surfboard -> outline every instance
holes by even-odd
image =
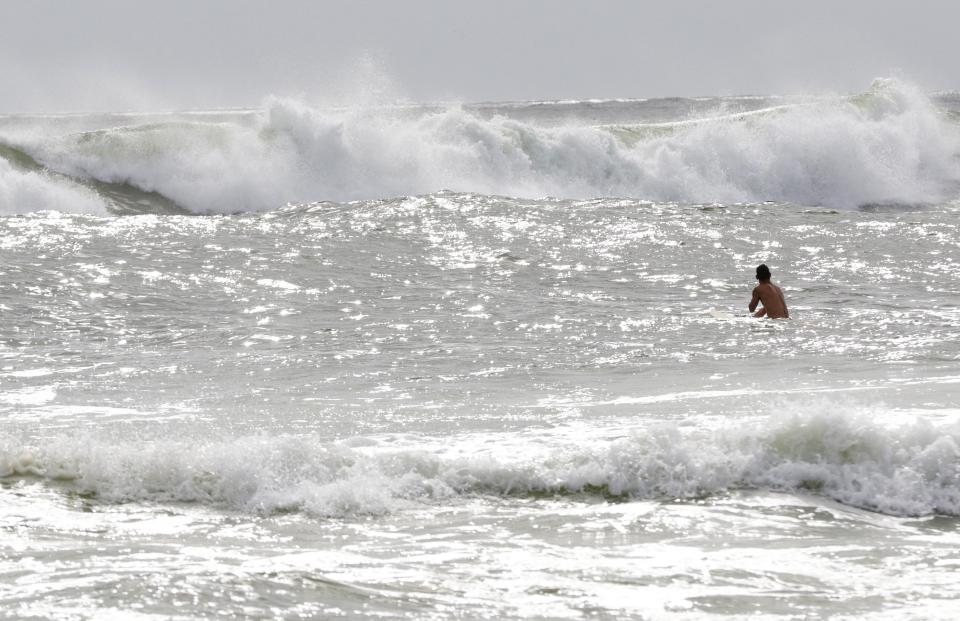
[[[709,309],[709,315],[714,318],[718,320],[725,321],[730,321],[736,319],[738,317],[728,311],[716,309]]]

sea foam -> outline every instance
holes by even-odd
[[[268,98],[260,111],[246,115],[205,116],[146,122],[120,127],[19,140],[17,145],[46,167],[76,179],[128,184],[143,191],[158,193],[194,213],[270,210],[292,202],[361,200],[432,193],[443,189],[522,197],[580,198],[613,196],[686,203],[783,201],[806,205],[853,207],[869,204],[916,204],[953,199],[960,189],[960,128],[917,88],[899,81],[877,80],[868,92],[858,96],[809,99],[742,114],[718,114],[671,123],[591,126],[573,112],[568,124],[539,124],[510,117],[509,106],[492,116],[467,107],[321,109],[293,99]],[[17,202],[3,201],[0,210],[9,211]],[[49,199],[68,208],[70,198]]]
[[[28,213],[42,211],[53,211],[104,214],[108,213],[108,203],[94,191],[80,184],[61,179],[41,171],[18,170],[5,159],[0,158],[0,214]]]
[[[105,501],[192,502],[256,513],[299,511],[310,515],[342,517],[392,512],[423,503],[451,502],[460,497],[558,494],[651,499],[699,498],[738,489],[759,489],[821,495],[852,506],[893,515],[960,515],[960,425],[939,426],[920,420],[893,426],[876,424],[868,413],[852,414],[821,408],[710,431],[685,432],[670,424],[638,428],[625,435],[587,440],[580,434],[497,434],[448,438],[408,438],[398,446],[396,439],[360,438],[332,443],[312,437],[251,437],[217,441],[196,440],[115,442],[91,437],[54,439],[32,447],[8,439],[0,443],[0,477],[33,477],[60,482]]]

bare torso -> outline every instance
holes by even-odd
[[[789,318],[789,314],[783,293],[780,288],[769,281],[763,281],[754,288],[751,302],[748,308],[752,313],[757,307],[758,303],[763,305],[754,315],[755,317],[784,318]]]

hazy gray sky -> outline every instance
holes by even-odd
[[[929,89],[960,89],[956,44],[960,1],[775,0],[551,1],[544,0],[272,1],[232,0],[0,0],[0,112],[233,107],[257,105],[266,94],[295,95],[330,101],[378,96],[421,101],[452,100],[471,101],[626,97],[864,90],[875,76],[901,75]]]

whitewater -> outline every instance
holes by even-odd
[[[425,194],[445,190],[531,198],[634,197],[653,201],[690,203],[775,201],[849,208],[874,203],[913,204],[953,199],[960,185],[954,159],[960,147],[956,129],[956,96],[946,93],[934,101],[912,86],[880,79],[867,94],[843,98],[716,98],[563,103],[492,104],[321,109],[294,100],[268,99],[262,110],[154,115],[80,115],[0,117],[0,193],[6,213],[51,209],[99,213],[123,211],[225,213],[272,210],[288,203],[363,200]]]
[[[960,96],[883,78],[859,94],[326,107],[298,100],[269,97],[258,109],[0,116],[0,619],[258,618],[953,619],[960,562]],[[752,320],[745,311],[759,263],[769,265],[789,304],[791,320]]]

